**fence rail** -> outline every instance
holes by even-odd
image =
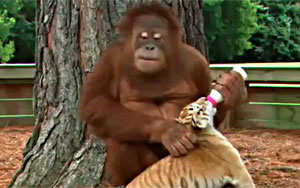
[[[245,69],[248,74],[247,82],[248,88],[248,101],[235,111],[232,115],[232,124],[239,126],[245,126],[250,127],[254,126],[271,127],[283,129],[289,129],[300,128],[300,62],[295,63],[254,63],[238,64],[240,66]],[[225,70],[230,69],[237,64],[216,64],[210,66],[212,70],[212,75],[215,77]]]
[[[300,62],[295,63],[254,63],[232,64],[211,64],[212,75],[215,79],[224,71],[232,69],[233,66],[238,65],[245,69],[248,74],[247,82],[249,95],[247,103],[243,104],[240,108],[231,114],[231,123],[238,126],[255,126],[272,127],[286,129],[300,128]],[[34,120],[32,106],[33,86],[35,71],[35,64],[0,64],[0,126],[7,125],[20,125],[33,124]]]

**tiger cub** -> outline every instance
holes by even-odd
[[[242,161],[238,152],[226,138],[218,131],[213,126],[213,109],[204,98],[200,98],[199,100],[184,107],[177,121],[192,130],[198,137],[198,147],[192,151],[188,155],[175,158],[170,156],[169,156],[157,162],[148,168],[127,185],[126,188],[223,188],[227,187],[246,188],[255,188],[253,181]]]

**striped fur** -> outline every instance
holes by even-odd
[[[214,128],[210,120],[213,116],[209,116],[210,112],[205,109],[207,106],[205,99],[200,99],[195,102],[199,105],[191,104],[185,107],[177,121],[188,127],[196,133],[198,137],[198,144],[197,148],[190,152],[188,155],[176,158],[169,156],[159,161],[148,168],[127,185],[126,188],[220,188],[225,187],[248,188],[254,188],[255,186],[247,170],[244,165],[238,152],[226,138],[218,131]],[[204,113],[198,113],[198,118],[192,114],[197,113],[199,109]],[[199,127],[196,122],[202,122],[201,129]],[[198,120],[206,115],[208,117]],[[202,123],[208,123],[205,125]]]

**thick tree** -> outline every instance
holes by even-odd
[[[101,140],[93,137],[87,139],[85,125],[78,117],[78,107],[82,85],[97,62],[101,54],[117,37],[114,31],[119,19],[128,7],[140,2],[148,2],[144,0],[71,0],[37,0],[36,20],[37,24],[36,35],[36,61],[37,65],[34,91],[35,95],[35,128],[24,151],[23,163],[12,179],[10,187],[65,187],[96,186],[100,183],[105,155],[105,146]],[[173,8],[182,25],[184,35],[183,40],[197,48],[205,55],[205,39],[203,29],[202,0],[187,1],[183,0],[161,0],[160,2]]]

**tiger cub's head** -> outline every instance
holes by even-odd
[[[185,106],[181,112],[178,119],[176,119],[177,122],[189,128],[195,128],[204,129],[208,127],[213,127],[213,117],[216,112],[216,109],[207,101],[205,97],[202,97],[196,101]]]

